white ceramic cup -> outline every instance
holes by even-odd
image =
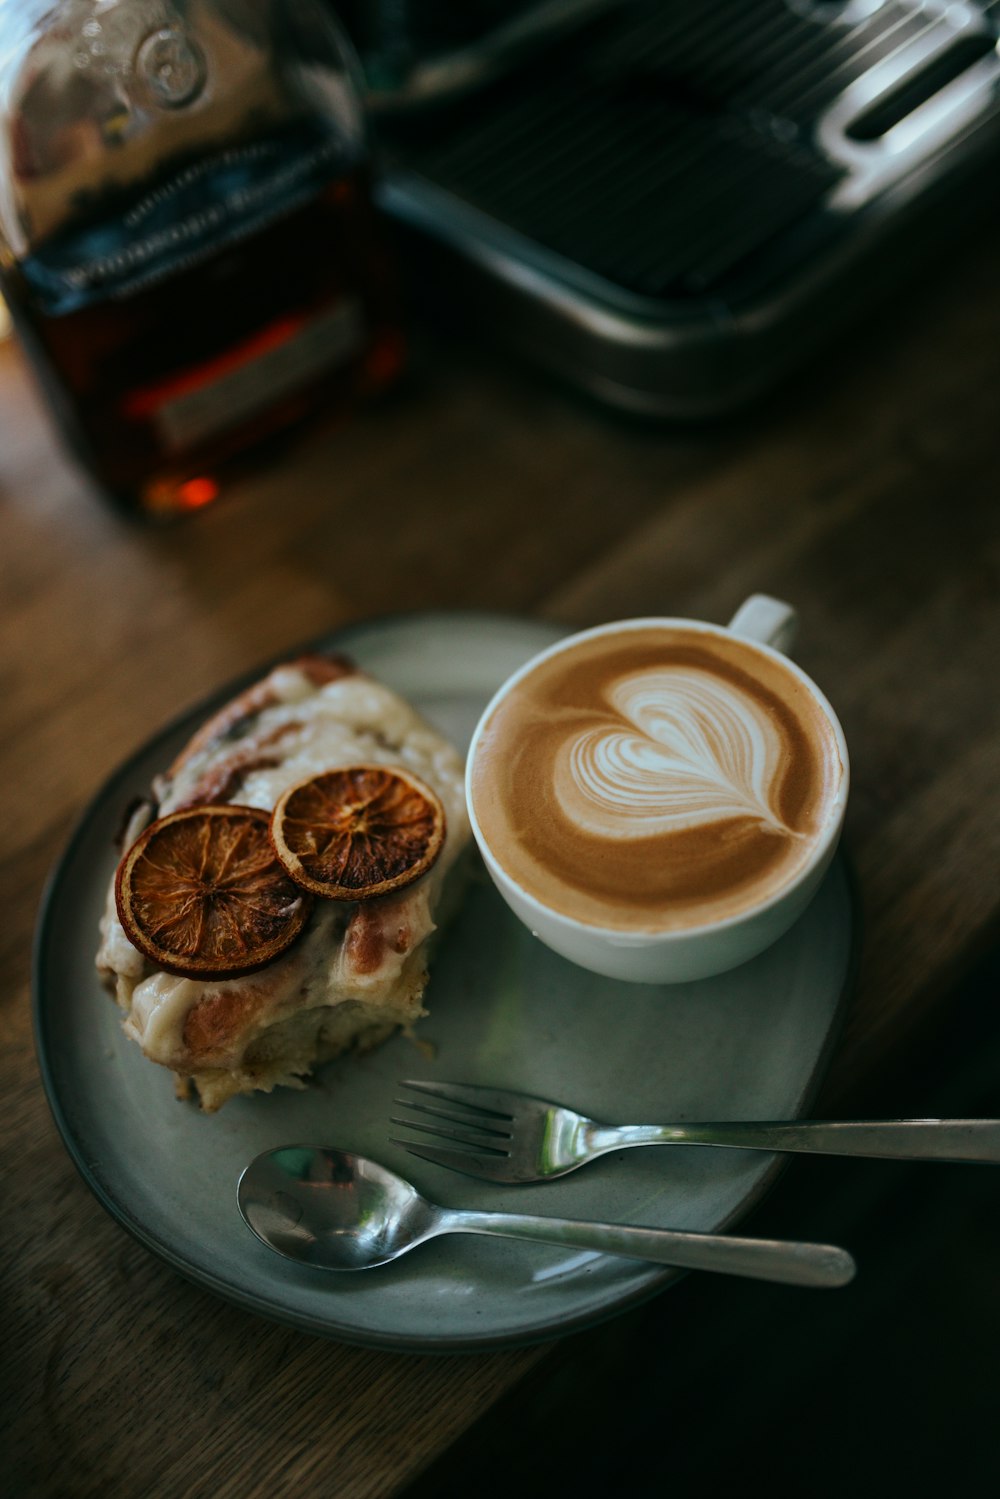
[[[471,739],[466,774],[466,794],[472,829],[489,874],[509,907],[550,948],[583,968],[618,979],[650,983],[675,983],[707,977],[738,966],[771,945],[796,921],[813,897],[836,851],[846,808],[849,778],[848,754],[843,730],[828,700],[810,678],[784,655],[795,637],[798,616],[788,604],[758,593],[747,600],[726,627],[680,618],[645,618],[615,622],[573,634],[531,659],[500,688],[486,708]],[[541,663],[571,649],[580,641],[651,627],[677,629],[738,638],[766,657],[776,658],[805,687],[830,724],[840,759],[843,774],[831,797],[827,817],[808,859],[778,892],[725,918],[680,929],[629,931],[591,924],[553,909],[523,888],[506,870],[487,841],[475,813],[472,785],[477,753],[485,727],[506,695]]]

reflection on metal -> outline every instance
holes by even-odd
[[[844,26],[854,26],[866,21],[886,4],[888,0],[786,0],[789,10],[807,20]]]
[[[426,56],[417,55],[402,66],[391,61],[393,46],[374,47],[370,55],[362,40],[359,47],[368,80],[367,103],[373,114],[398,112],[458,99],[510,71],[519,60],[533,56],[538,49],[564,34],[570,34],[589,20],[622,0],[536,0],[535,4],[505,20],[499,21],[473,42]]]
[[[817,121],[816,139],[827,156],[845,169],[846,175],[829,197],[828,206],[840,211],[858,208],[945,146],[957,139],[994,104],[1000,87],[1000,57],[997,52],[996,28],[976,5],[953,1],[945,6],[917,6],[931,19],[926,29],[872,67],[843,90]],[[852,132],[864,115],[944,57],[959,42],[979,38],[994,46],[873,140],[858,139]]]
[[[795,365],[841,336],[846,321],[900,285],[900,267],[943,250],[987,198],[1000,150],[1000,0],[671,0],[630,0],[562,46],[559,69],[541,65],[463,102],[461,115],[425,113],[420,128],[390,132],[379,201],[398,226],[415,283],[456,321],[474,322],[600,401],[633,412],[689,420],[733,410],[767,390]]]

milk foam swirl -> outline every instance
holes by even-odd
[[[749,818],[790,838],[799,836],[782,821],[775,806],[782,751],[780,736],[760,703],[735,685],[700,669],[681,666],[649,668],[620,678],[605,694],[619,722],[590,727],[559,749],[554,766],[554,789],[562,810],[574,824],[600,837],[614,840],[642,838],[691,829],[737,817]]]
[[[634,627],[590,633],[540,659],[510,684],[487,715],[474,749],[469,775],[470,802],[484,848],[518,888],[548,909],[589,926],[626,932],[679,931],[741,915],[789,886],[839,825],[847,768],[832,722],[793,666],[737,637],[668,622],[637,621]]]

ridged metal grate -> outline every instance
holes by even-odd
[[[404,128],[407,140],[397,146],[405,165],[532,241],[625,290],[654,298],[713,294],[765,247],[818,209],[843,173],[815,144],[814,121],[848,84],[934,23],[934,8],[890,0],[854,24],[844,24],[837,5],[803,0],[644,0],[626,5],[508,81],[456,110]],[[1000,0],[981,5],[1000,22]]]

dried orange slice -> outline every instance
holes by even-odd
[[[313,904],[278,862],[269,838],[269,813],[254,808],[226,804],[188,808],[167,815],[146,827],[124,855],[116,874],[115,893],[119,919],[130,942],[153,963],[167,972],[194,978],[230,978],[260,969],[284,952],[302,931]]]
[[[364,765],[326,771],[294,786],[279,799],[271,818],[271,835],[279,860],[292,878],[310,892],[335,900],[361,901],[384,895],[410,884],[430,869],[440,853],[445,833],[445,811],[438,797],[427,785],[403,769]]]

